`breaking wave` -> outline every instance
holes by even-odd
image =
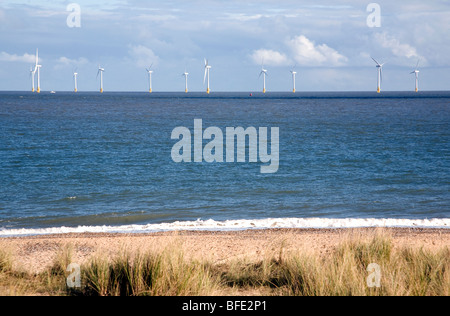
[[[233,220],[217,221],[213,220],[177,221],[169,223],[134,225],[106,226],[92,226],[63,227],[23,229],[8,229],[0,228],[0,237],[6,237],[57,234],[74,233],[149,233],[169,231],[226,231],[256,229],[293,228],[315,228],[319,229],[330,228],[352,228],[375,227],[384,227],[389,228],[393,227],[404,228],[450,228],[450,218],[422,219],[387,219],[365,218],[345,218],[341,219],[323,218],[268,218],[270,219],[246,220]]]

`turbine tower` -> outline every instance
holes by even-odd
[[[39,93],[40,93],[40,68],[43,66],[39,65],[38,50],[37,48],[36,53],[36,62],[34,72],[38,71],[37,72],[37,88],[36,92]]]
[[[266,80],[267,70],[263,68],[265,67],[262,64],[262,68],[259,76],[260,78],[262,74],[263,76],[263,93],[266,93]]]
[[[36,91],[35,90],[35,69],[33,69],[32,65],[30,68],[30,74],[32,86],[32,92]]]
[[[146,68],[147,73],[148,71],[149,81],[149,93],[152,93],[152,75],[153,71],[151,69],[153,65],[153,64],[148,68]]]
[[[415,70],[409,74],[415,74],[415,92],[418,92],[419,91],[418,84],[418,75],[420,71],[418,70],[418,66],[420,61],[420,59],[417,63]]]
[[[385,63],[381,64],[373,58],[372,58],[377,65],[375,66],[378,68],[378,72],[377,89],[377,93],[380,93],[381,91],[382,74],[382,68]]]
[[[39,93],[41,92],[40,85],[40,68],[42,67],[41,65],[37,65],[37,88],[36,92]]]
[[[77,77],[78,73],[76,72],[77,68],[74,70],[73,77],[74,75],[74,91],[76,94],[77,90]]]
[[[204,81],[204,85],[207,77],[207,94],[211,93],[210,92],[210,72],[211,66],[209,64],[208,60],[204,59],[205,64]]]
[[[188,77],[189,73],[187,73],[186,69],[185,72],[181,75],[185,77],[185,93],[188,93]]]
[[[99,64],[99,66],[97,74],[97,79],[99,74],[100,74],[100,93],[103,93],[103,76],[104,68],[101,68]]]
[[[291,72],[293,79],[293,93],[297,92],[296,91],[296,76],[297,72],[295,72],[295,65],[290,72]]]

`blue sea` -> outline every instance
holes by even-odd
[[[426,227],[450,227],[450,92],[385,92],[378,94],[369,92],[287,93],[194,93],[60,93],[0,92],[0,236],[70,232],[143,232],[188,229],[218,230],[281,227],[350,227],[373,226]],[[194,119],[202,119],[203,128],[218,127],[225,133],[227,127],[279,127],[279,167],[277,173],[265,174],[260,172],[262,162],[244,162],[173,162],[171,151],[177,140],[170,137],[176,127],[184,126],[194,134]],[[203,140],[204,147],[210,140]]]

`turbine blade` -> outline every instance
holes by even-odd
[[[379,65],[381,65],[372,57],[371,57],[376,64]]]
[[[417,70],[419,65],[420,59],[418,61],[415,69]]]

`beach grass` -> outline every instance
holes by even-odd
[[[72,259],[73,246],[67,245],[61,248],[52,265],[43,272],[32,274],[14,270],[14,266],[10,254],[6,251],[0,251],[0,295],[69,295],[92,296],[234,296],[240,295],[287,296],[448,296],[450,292],[450,250],[445,246],[433,251],[420,246],[408,246],[394,247],[391,237],[386,231],[376,231],[370,234],[350,234],[329,253],[320,254],[305,247],[294,251],[285,252],[282,245],[273,251],[268,251],[263,258],[255,261],[249,258],[232,259],[225,262],[212,262],[206,258],[201,260],[189,259],[179,245],[171,245],[160,251],[151,251],[132,253],[124,249],[112,257],[101,254],[95,255],[80,267],[80,288],[68,287],[66,280],[69,274],[66,270]]]
[[[205,263],[185,260],[183,253],[178,249],[170,249],[160,253],[138,253],[133,256],[124,251],[111,261],[100,257],[94,259],[82,269],[83,273],[82,277],[85,281],[84,288],[80,291],[80,295],[123,296],[149,295],[154,296],[171,296],[210,295],[219,289],[220,280],[213,275]]]

